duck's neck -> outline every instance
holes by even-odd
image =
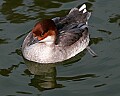
[[[44,43],[48,46],[52,46],[56,44],[53,42],[46,42]]]

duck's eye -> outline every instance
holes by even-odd
[[[43,37],[44,35],[44,33],[41,33],[40,36]]]
[[[45,35],[44,34],[48,32],[48,29],[45,29],[40,35],[41,37]]]

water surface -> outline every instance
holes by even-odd
[[[120,13],[120,0],[50,0],[0,0],[0,96],[120,96],[120,55]],[[86,50],[75,57],[67,61],[63,64],[55,65],[54,64],[50,65],[42,65],[27,61],[22,58],[20,49],[23,41],[27,33],[32,29],[36,22],[42,19],[47,18],[52,18],[58,16],[63,16],[68,13],[68,11],[72,8],[80,5],[86,1],[89,10],[93,13],[89,21],[89,30],[91,38],[90,46],[98,55],[98,57],[94,58],[89,54]]]

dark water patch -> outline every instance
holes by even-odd
[[[69,11],[67,10],[62,10],[58,12],[56,11],[55,13],[55,11],[50,13],[51,15],[52,13],[51,18],[57,17],[55,16],[60,17],[65,16],[63,15],[66,14],[68,14]],[[65,13],[64,14],[63,14],[61,13]]]
[[[97,30],[104,33],[108,33],[106,34],[111,35],[113,33],[111,32],[106,30],[100,29]]]
[[[119,14],[115,14],[111,16],[110,15],[109,22],[112,23],[118,23],[119,27],[120,25],[120,15]]]
[[[7,21],[0,21],[0,23],[7,23]]]
[[[24,8],[24,12],[23,10],[24,13],[18,12],[20,11],[18,10],[14,10],[18,8],[18,7],[25,6],[23,3],[23,0],[16,1],[14,0],[8,1],[10,0],[5,0],[5,1],[2,5],[0,9],[0,11],[4,16],[5,14],[5,19],[11,23],[23,23],[29,20],[33,20],[36,18],[33,16],[29,16],[31,15],[27,14],[27,12]],[[28,8],[29,10],[29,5]],[[25,10],[26,12],[25,14]]]
[[[7,20],[11,22],[9,23],[23,23],[29,20],[33,20],[35,19],[28,16],[24,15],[26,14],[13,13],[14,14],[10,14],[7,16],[6,17]]]
[[[52,0],[55,1],[62,3],[68,3],[74,0]]]
[[[34,0],[33,4],[34,2],[34,6],[39,6],[41,8],[42,7],[46,9],[47,7],[47,9],[50,8],[56,8],[61,6],[61,4],[59,3],[55,3],[49,0],[44,0],[46,1],[42,0]]]
[[[115,37],[117,38],[113,38],[113,40],[116,40],[120,39],[120,37]]]
[[[92,3],[88,2],[84,3],[87,5],[87,10],[91,12],[93,11],[90,9],[93,5]]]
[[[26,69],[23,74],[20,75],[27,76],[25,75],[29,76],[34,75],[27,69]]]
[[[93,86],[97,88],[98,87],[102,87],[108,84],[101,84]]]
[[[102,37],[98,37],[96,38],[91,38],[90,40],[90,44],[97,44],[102,41],[103,41],[103,38]]]
[[[105,78],[109,78],[113,75],[111,74],[107,76],[105,76]]]
[[[15,95],[5,95],[8,96],[17,96]]]
[[[0,39],[0,44],[8,44],[8,42],[9,44],[8,39]]]
[[[8,54],[9,55],[18,54],[16,55],[22,56],[22,52],[20,47],[19,49],[16,49],[15,51]]]
[[[26,6],[23,4],[23,0],[18,1],[10,0],[12,1],[6,0],[5,1],[2,5],[0,9],[0,12],[4,15],[5,15],[6,20],[9,21],[11,22],[9,23],[23,23],[29,20],[33,20],[34,18],[35,17],[30,17],[29,15],[17,12],[15,9],[22,6]]]
[[[23,5],[22,3],[23,1],[21,0],[17,1],[13,0],[9,1],[10,0],[5,0],[5,1],[2,5],[0,11],[2,14],[6,16],[6,19],[12,21],[10,22],[14,22],[14,19],[19,20],[16,22],[20,22],[20,19],[24,18],[26,16],[21,16],[16,13],[14,13],[13,9],[17,8],[18,7]],[[19,16],[20,16],[20,17],[19,18]],[[11,19],[13,20],[10,20]]]
[[[30,31],[31,33],[31,30],[27,32],[20,35],[15,38],[15,40],[18,40],[29,33]]]
[[[96,0],[87,0],[90,2],[96,2]]]
[[[25,33],[23,34],[22,34],[19,36],[14,39],[16,40],[18,40],[27,34]]]
[[[18,68],[19,64],[17,65],[13,65],[10,67],[6,69],[0,69],[0,75],[5,76],[9,76],[12,72],[14,69]]]
[[[10,76],[8,75],[13,72],[11,72],[11,67],[9,70],[9,68],[7,69],[0,69],[0,75],[5,76]]]
[[[33,93],[29,92],[21,91],[18,91],[15,93],[24,94],[22,95],[27,95],[28,93],[28,95]]]
[[[50,77],[48,81],[46,77],[46,80],[45,77],[35,75],[33,79],[32,77],[30,84],[29,82],[29,86],[32,86],[36,88],[40,91],[50,90],[53,89],[57,88],[61,88],[66,87],[61,84],[57,84],[56,80],[50,80]],[[44,78],[44,79],[43,80],[43,78]]]
[[[3,31],[3,29],[0,29],[0,31]]]
[[[10,0],[4,0],[4,2],[1,7],[0,10],[1,13],[5,15],[8,15],[13,13],[14,11],[12,10],[18,7],[21,6],[25,5],[23,3],[23,0],[17,0],[19,1],[15,0],[17,1],[13,0],[8,1]]]
[[[55,78],[59,81],[79,81],[86,80],[88,78],[95,78],[100,77],[95,75],[97,74],[83,74],[85,75],[81,75],[70,77],[57,77]]]

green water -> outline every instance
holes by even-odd
[[[120,96],[120,0],[0,0],[0,96]],[[36,22],[44,18],[52,18],[58,16],[63,16],[67,14],[70,9],[83,3],[86,2],[89,10],[92,11],[92,15],[89,21],[89,30],[91,38],[90,46],[98,55],[98,57],[94,58],[86,51],[85,51],[73,58],[62,64],[56,65],[42,65],[31,62],[26,61],[22,58],[20,49],[23,41],[27,33],[32,29]]]

